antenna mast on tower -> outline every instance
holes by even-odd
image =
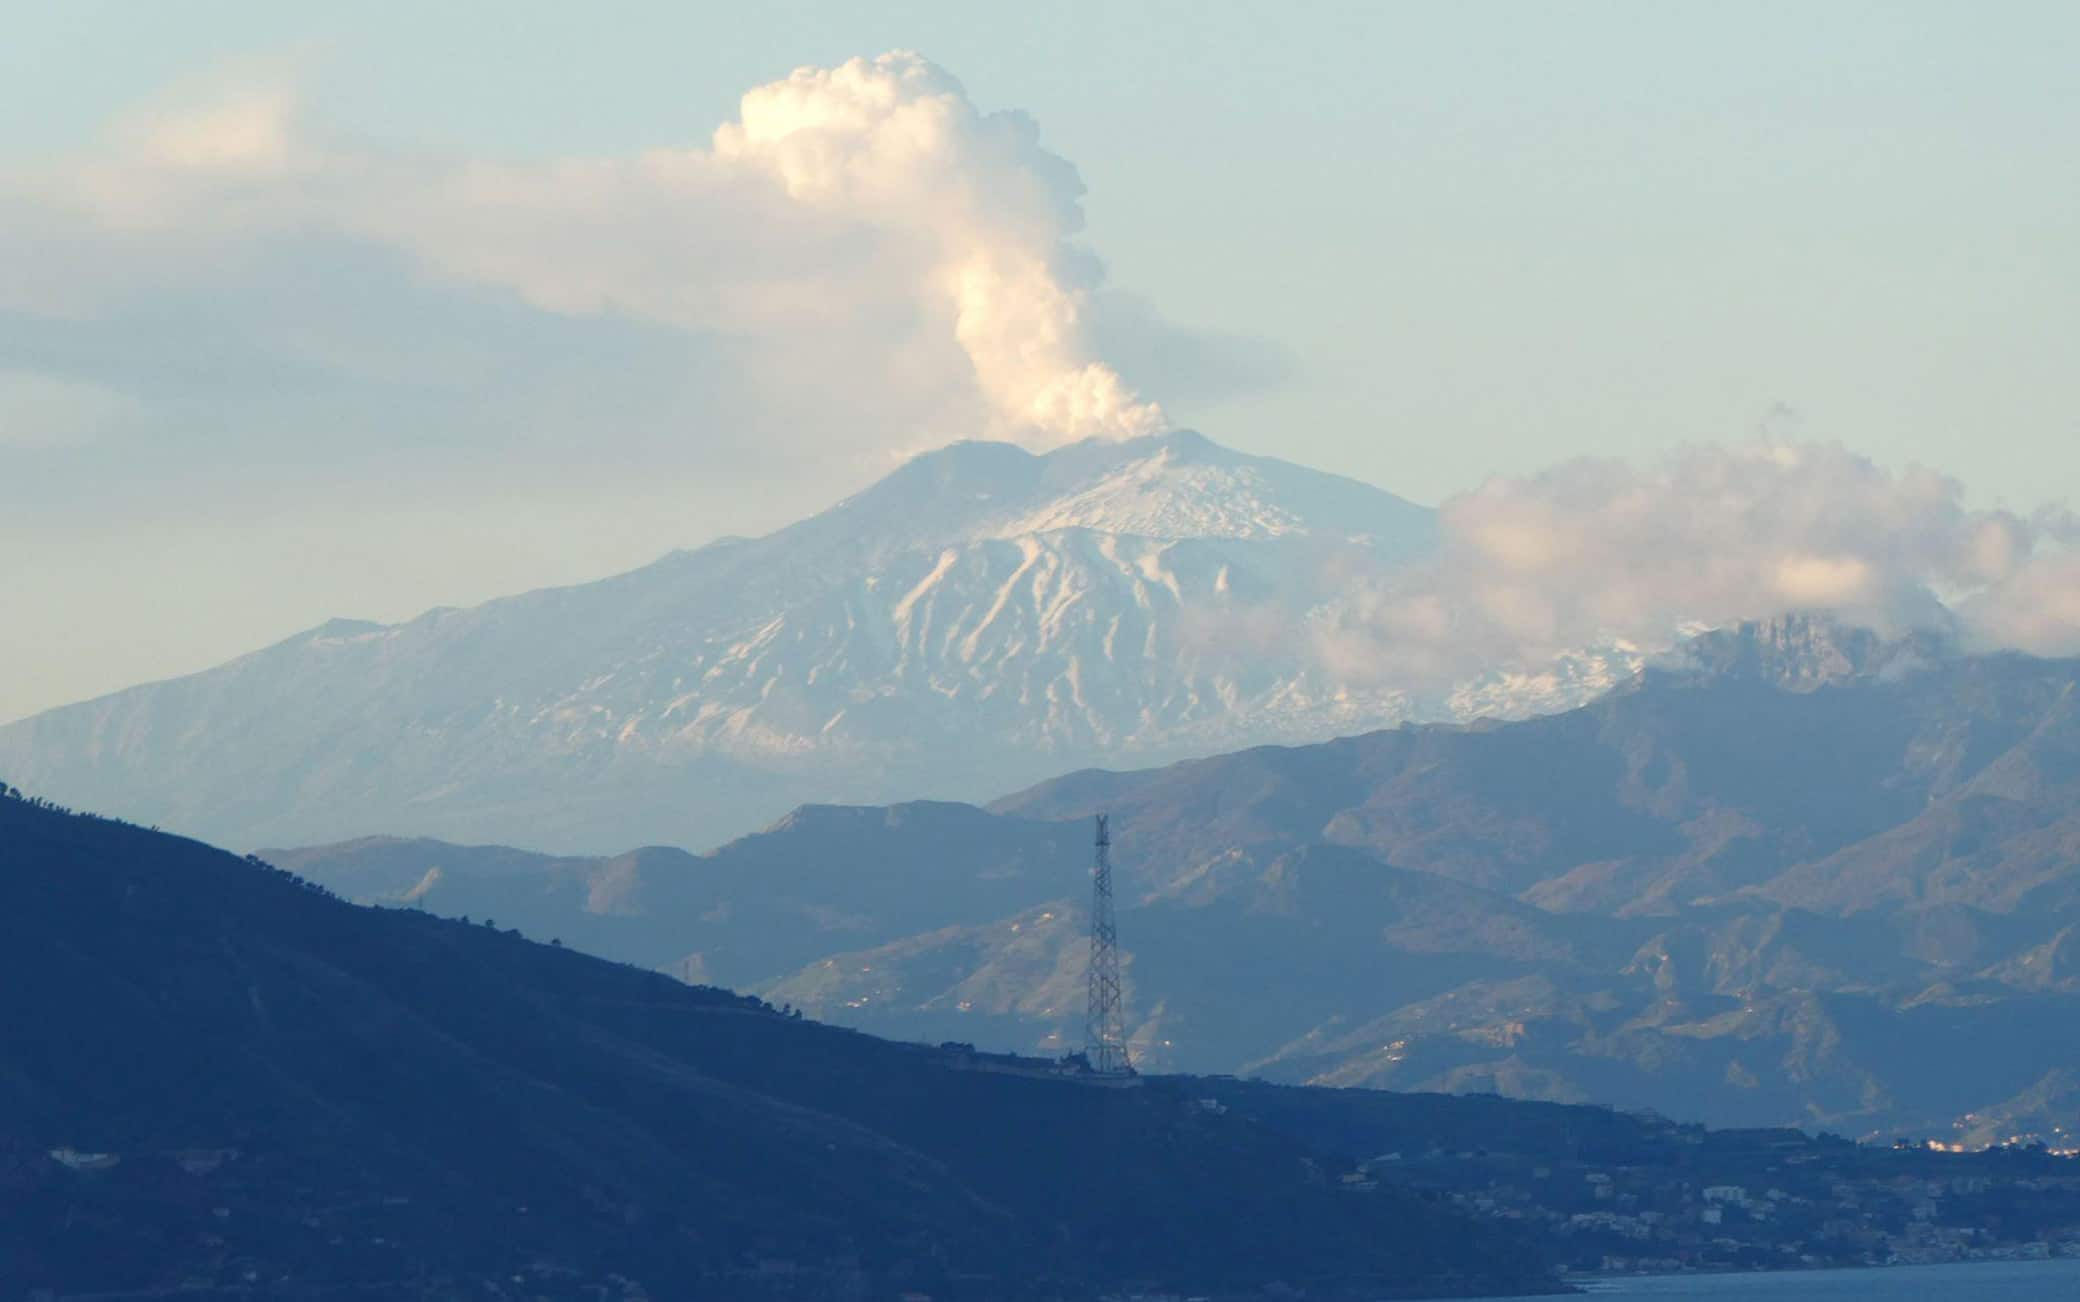
[[[1109,849],[1109,816],[1101,814],[1096,819],[1085,1055],[1092,1071],[1107,1075],[1124,1075],[1133,1072],[1125,1037]]]

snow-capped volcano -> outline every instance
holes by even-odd
[[[1235,452],[1183,431],[1122,442],[1087,442],[1039,456],[1005,444],[961,443],[921,456],[831,510],[758,540],[725,540],[610,579],[429,613],[396,626],[337,621],[215,669],[49,712],[0,730],[0,774],[67,802],[118,811],[239,844],[308,840],[381,830],[587,849],[653,839],[701,846],[765,822],[801,801],[986,796],[1080,765],[1133,765],[1259,742],[1317,739],[1405,718],[1411,705],[1392,689],[1355,690],[1324,678],[1306,651],[1305,622],[1356,566],[1393,565],[1430,545],[1432,512],[1357,482]]]

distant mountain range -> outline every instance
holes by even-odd
[[[1121,442],[1089,441],[1039,457],[1007,444],[962,443],[919,457],[860,495],[767,538],[725,540],[610,579],[428,614],[394,626],[338,620],[212,670],[58,709],[0,728],[0,773],[60,801],[111,809],[242,847],[395,832],[593,852],[646,841],[710,847],[809,801],[877,802],[926,796],[979,800],[1088,764],[1153,763],[1264,742],[1312,741],[1410,718],[1521,713],[1576,704],[1623,677],[1631,662],[1591,654],[1559,675],[1498,678],[1454,699],[1326,678],[1304,634],[1311,613],[1343,593],[1351,575],[1389,569],[1432,545],[1433,513],[1371,487],[1176,433]]]
[[[1408,726],[1302,747],[1264,747],[1140,772],[1077,772],[993,804],[802,809],[764,831],[700,856],[651,849],[609,859],[561,859],[391,839],[267,855],[357,897],[495,916],[642,964],[749,989],[824,1017],[892,1035],[1044,1049],[1074,1046],[1079,1034],[1089,814],[1112,813],[1136,1051],[1151,1065],[1324,1083],[1470,1091],[1649,1107],[1723,1124],[1802,1124],[1854,1134],[1931,1133],[1976,1143],[2029,1134],[2063,1146],[2080,1130],[2080,1053],[2067,1031],[2080,1012],[2080,662],[1953,654],[1934,639],[1895,641],[1813,620],[1789,619],[1709,635],[1589,706],[1525,722]]]

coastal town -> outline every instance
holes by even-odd
[[[1324,1166],[1321,1176],[1353,1197],[1412,1191],[1489,1221],[1506,1222],[1544,1241],[1548,1257],[1575,1275],[1833,1268],[2080,1256],[2080,1158],[2030,1141],[1963,1151],[1956,1144],[1928,1139],[1864,1142],[1788,1128],[1713,1129],[1647,1112],[1469,1096],[1302,1089],[1224,1076],[1191,1080],[1200,1108],[1244,1115],[1305,1140],[1318,1152],[1348,1155]]]
[[[1636,1273],[1902,1265],[2080,1256],[2080,1162],[2039,1148],[1954,1153],[1823,1144],[1796,1132],[1718,1132],[1694,1137],[1701,1161],[1696,1172],[1655,1165],[1544,1163],[1465,1151],[1383,1155],[1340,1177],[1355,1194],[1390,1179],[1432,1191],[1479,1217],[1524,1223],[1558,1242],[1560,1258],[1575,1272]]]

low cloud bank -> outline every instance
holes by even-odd
[[[432,274],[516,293],[536,307],[567,315],[613,315],[763,344],[776,374],[796,358],[874,357],[872,368],[808,371],[852,383],[867,403],[904,388],[982,410],[940,416],[943,437],[986,434],[1036,445],[1155,432],[1168,422],[1097,353],[1092,320],[1103,267],[1073,241],[1082,227],[1081,183],[1072,165],[1041,147],[1037,125],[1021,112],[982,112],[955,78],[915,53],[894,52],[829,68],[804,68],[743,95],[739,113],[704,146],[653,150],[633,157],[522,163],[411,157],[330,139],[301,119],[292,88],[255,83],[195,106],[142,116],[115,134],[108,149],[16,187],[86,214],[114,244],[195,252],[271,236],[322,231],[409,252]],[[85,266],[58,290],[77,300],[97,277]]]
[[[1604,459],[1567,462],[1527,478],[1494,478],[1440,507],[1441,541],[1434,555],[1406,569],[1354,577],[1349,598],[1322,614],[1315,624],[1315,648],[1328,671],[1347,681],[1436,685],[1495,668],[1537,666],[1574,650],[1623,644],[1649,651],[1667,646],[1680,630],[1795,612],[1827,614],[1890,633],[1923,628],[1943,629],[1973,648],[2011,647],[2041,654],[2080,654],[2080,532],[2070,511],[2049,507],[2031,515],[1968,508],[1958,481],[1920,468],[1894,474],[1838,446],[1773,441],[1739,446],[1690,448],[1646,469]]]

